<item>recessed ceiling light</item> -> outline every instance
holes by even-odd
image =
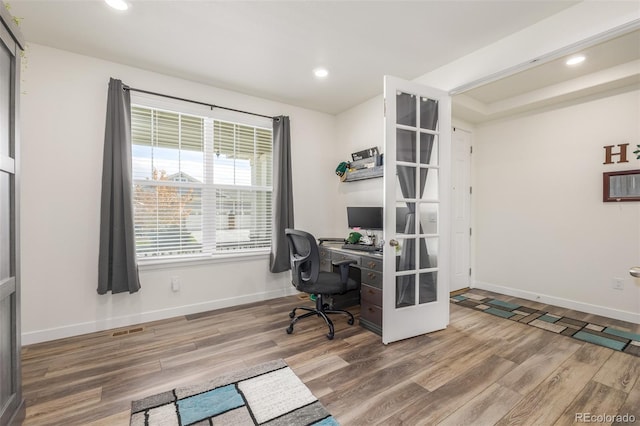
[[[123,11],[128,9],[129,5],[123,0],[105,0],[106,3],[111,7],[117,10]]]
[[[329,71],[324,68],[317,68],[313,71],[314,73],[314,75],[318,78],[325,78],[327,77],[329,73],[327,72]]]
[[[579,56],[574,56],[570,58],[566,61],[566,65],[576,65],[581,63],[586,60],[585,56],[581,55],[577,55]]]

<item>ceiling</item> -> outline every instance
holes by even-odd
[[[479,123],[571,102],[589,97],[603,96],[611,93],[636,89],[640,89],[640,31],[636,30],[596,44],[592,46],[567,52],[555,59],[455,96],[452,110],[455,117],[473,123]],[[567,66],[565,60],[579,54],[587,58],[579,65]]]
[[[332,114],[337,114],[381,93],[383,74],[411,80],[574,5],[577,1],[504,0],[500,1],[462,0],[388,1],[244,1],[128,0],[131,6],[126,12],[112,10],[102,0],[10,0],[11,14],[22,19],[20,26],[28,43],[34,43],[100,58],[197,82]],[[499,89],[495,86],[466,93],[488,108],[506,98],[517,96],[513,89]],[[515,86],[535,91],[529,78],[518,79],[515,75],[511,81]],[[318,66],[326,67],[330,74],[325,80],[316,80],[311,71]],[[552,77],[544,76],[546,83],[556,82]],[[168,88],[164,92],[178,96]]]

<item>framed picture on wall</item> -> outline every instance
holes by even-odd
[[[603,173],[603,202],[639,201],[640,201],[640,169],[636,170],[632,170],[612,172],[607,172]]]

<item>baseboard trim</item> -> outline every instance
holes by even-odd
[[[22,346],[39,343],[122,327],[126,327],[143,323],[203,312],[251,303],[298,294],[297,290],[291,286],[290,288],[275,290],[230,298],[214,300],[205,302],[140,313],[118,317],[109,318],[48,329],[21,333],[21,339]]]
[[[549,304],[565,308],[615,319],[631,322],[631,323],[640,324],[640,314],[632,312],[615,309],[598,305],[595,305],[557,297],[498,285],[479,281],[474,281],[472,288],[476,288],[515,297],[542,303]]]
[[[451,297],[465,293],[471,288],[468,287],[463,288],[458,290],[455,290],[450,292],[450,297]]]

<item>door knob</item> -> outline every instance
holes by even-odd
[[[389,241],[390,246],[395,247],[399,245],[398,241],[394,239],[393,239]]]
[[[631,275],[637,278],[640,278],[640,267],[631,267],[629,271],[630,275]]]

